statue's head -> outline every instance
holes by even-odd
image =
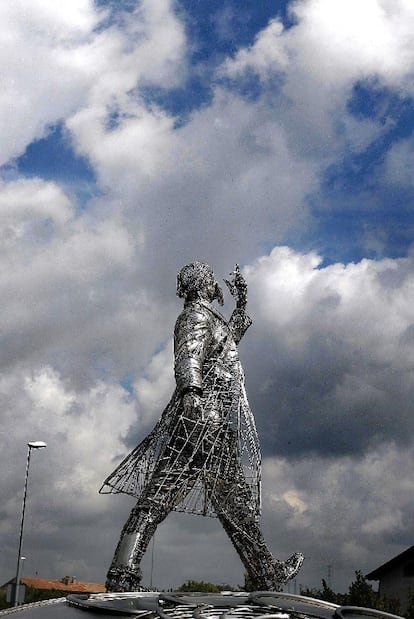
[[[193,300],[199,298],[203,298],[212,301],[216,298],[221,306],[223,304],[223,293],[215,278],[212,268],[208,264],[197,261],[184,266],[177,275],[177,295],[187,301]]]

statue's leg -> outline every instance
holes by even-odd
[[[196,478],[191,467],[186,466],[191,450],[192,445],[188,444],[188,453],[183,450],[187,445],[182,424],[180,424],[173,435],[170,444],[161,458],[151,479],[131,513],[123,528],[107,577],[106,586],[108,591],[131,591],[140,589],[141,576],[140,562],[157,527],[192,488]]]
[[[275,559],[268,548],[259,525],[258,517],[255,513],[250,489],[245,480],[240,466],[231,482],[225,481],[217,486],[212,499],[217,514],[222,524],[241,560],[247,572],[251,587],[256,590],[280,590],[285,583],[296,576],[303,562],[303,557],[302,553],[296,553],[284,562]]]
[[[168,505],[155,505],[145,497],[137,502],[124,526],[110,567],[107,575],[106,584],[107,591],[132,591],[140,589],[141,576],[140,562],[157,527],[165,518],[170,510]]]

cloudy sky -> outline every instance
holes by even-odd
[[[0,268],[1,402],[0,579],[3,583],[15,574],[27,441],[44,440],[49,447],[32,455],[24,550],[26,575],[103,580],[121,528],[134,501],[127,497],[97,495],[101,482],[127,452],[151,429],[173,391],[171,335],[182,302],[175,296],[175,275],[182,265],[196,258],[210,263],[221,280],[240,262],[249,285],[249,309],[254,323],[239,348],[264,453],[263,528],[274,554],[281,559],[300,549],[307,559],[297,583],[314,587],[330,574],[333,588],[345,591],[356,570],[370,571],[414,543],[413,407],[414,395],[414,174],[414,38],[413,0],[192,0],[71,0],[16,0],[0,4],[1,69],[0,122]],[[235,584],[243,582],[243,569],[217,520],[173,514],[159,529],[155,538],[153,584],[173,588],[190,578]],[[151,557],[145,558],[144,583],[149,584]],[[231,314],[233,300],[227,295],[224,313]]]

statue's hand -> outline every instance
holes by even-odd
[[[240,309],[244,309],[246,305],[247,301],[247,285],[245,280],[243,276],[240,271],[240,267],[236,263],[234,271],[229,274],[233,276],[231,281],[224,279],[224,281],[229,289],[229,290],[232,295],[236,300],[236,306]]]
[[[182,401],[183,405],[184,413],[187,418],[195,420],[202,415],[202,407],[201,396],[195,392],[189,391],[184,393]]]

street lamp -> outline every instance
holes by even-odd
[[[18,606],[19,600],[20,576],[22,555],[23,537],[24,523],[26,502],[30,461],[31,453],[32,449],[41,449],[46,447],[46,443],[42,441],[27,442],[28,449],[27,456],[24,489],[20,528],[19,544],[17,560],[16,577],[14,601],[14,606]]]

